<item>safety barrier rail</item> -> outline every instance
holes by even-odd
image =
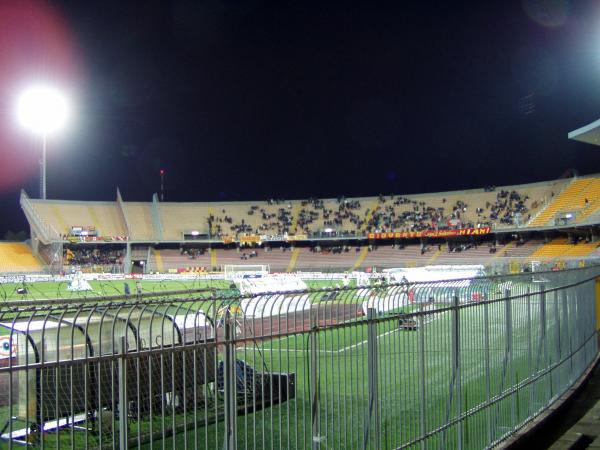
[[[596,282],[600,268],[595,266],[579,269],[421,283],[395,282],[372,279],[369,286],[336,286],[324,280],[321,288],[280,292],[252,292],[252,280],[247,281],[244,290],[214,289],[95,298],[5,302],[0,307],[0,447],[71,448],[308,449],[485,448],[499,444],[544,411],[583,374],[597,356],[596,313]]]

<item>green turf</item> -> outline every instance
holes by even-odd
[[[89,281],[93,291],[72,292],[67,290],[68,282],[47,282],[25,283],[28,293],[23,295],[17,293],[17,288],[23,287],[23,283],[12,283],[0,284],[0,299],[9,300],[33,300],[63,298],[88,298],[108,296],[123,295],[125,282],[129,285],[131,294],[135,294],[136,289],[134,280],[121,281],[108,280],[104,281]],[[171,281],[158,281],[142,280],[142,293],[154,293],[164,291],[168,291],[192,289],[227,289],[230,283],[223,280]]]

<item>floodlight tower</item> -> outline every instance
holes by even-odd
[[[40,136],[42,140],[42,155],[40,159],[40,197],[46,200],[46,160],[47,138],[49,134],[53,134],[63,129],[69,119],[70,111],[69,103],[64,95],[55,89],[45,86],[35,86],[26,90],[20,95],[17,106],[17,111],[18,119],[22,126],[35,134]]]

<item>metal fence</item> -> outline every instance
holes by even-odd
[[[600,267],[573,270],[424,283],[379,284],[361,288],[325,285],[323,289],[242,296],[220,291],[182,293],[163,297],[4,302],[0,309],[0,447],[72,448],[315,449],[482,448],[496,445],[544,411],[585,372],[597,355],[595,283]]]

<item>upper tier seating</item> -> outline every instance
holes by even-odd
[[[574,180],[566,179],[516,186],[400,196],[396,195],[353,198],[286,200],[271,199],[266,201],[210,203],[138,202],[82,202],[29,200],[40,220],[63,235],[68,234],[72,226],[95,226],[100,236],[127,236],[136,241],[182,241],[184,231],[197,231],[203,236],[209,233],[213,239],[234,240],[246,235],[305,235],[309,238],[327,236],[348,237],[365,236],[368,232],[420,231],[434,229],[491,227],[499,229],[546,225],[551,221],[555,214],[566,206],[580,209],[576,220],[593,219],[600,206],[600,178],[588,177]]]
[[[494,226],[498,228],[523,225],[547,203],[554,193],[561,190],[568,180],[560,180],[551,182],[494,189],[485,189],[405,196],[384,196],[359,198],[311,199],[298,201],[272,200],[265,202],[243,202],[211,204],[208,217],[212,234],[216,237],[236,237],[242,234],[258,235],[271,234],[282,235],[286,233],[310,235],[330,229],[338,235],[349,236],[363,235],[368,232],[417,231],[433,228]],[[178,222],[183,223],[187,221],[183,214],[175,212],[179,218]],[[164,204],[161,204],[161,215],[165,224]],[[201,211],[197,211],[193,219],[196,224]]]
[[[578,220],[591,214],[600,204],[600,178],[582,178],[573,180],[561,193],[557,195],[549,205],[530,221],[529,226],[533,227],[542,226],[554,225],[553,220],[556,214],[562,211],[569,210],[573,211],[580,210],[585,214],[582,218],[581,214],[578,218]]]
[[[600,207],[600,178],[595,178],[593,182],[589,186],[585,193],[587,195],[584,199],[584,207],[577,218],[578,222],[582,221],[586,219],[597,211]],[[589,199],[586,204],[585,199]]]
[[[163,229],[163,240],[183,240],[183,231],[189,231],[196,230],[200,232],[207,232],[209,224],[208,220],[212,207],[206,203],[176,203],[169,202],[165,203],[160,203],[160,218]]]
[[[126,226],[115,202],[85,202],[49,201],[33,200],[32,198],[31,203],[38,213],[45,221],[62,235],[69,235],[72,227],[76,226],[91,227],[95,227],[97,232],[98,236],[127,236]]]
[[[123,202],[122,204],[130,229],[130,239],[135,240],[151,240],[155,239],[155,233],[152,220],[151,203],[143,202]]]

